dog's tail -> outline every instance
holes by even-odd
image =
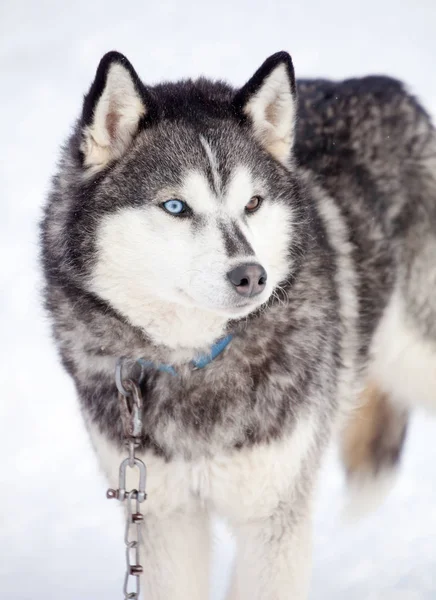
[[[397,468],[399,464],[406,435],[408,422],[408,410],[391,402],[387,395],[382,392],[375,383],[370,383],[366,388],[362,396],[360,406],[350,417],[346,424],[341,436],[341,453],[342,461],[345,467],[349,492],[349,499],[347,503],[345,512],[348,517],[362,515],[377,507],[391,488],[394,481]]]

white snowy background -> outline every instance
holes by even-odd
[[[99,58],[111,48],[124,52],[147,82],[204,74],[242,84],[269,54],[285,48],[292,54],[298,75],[337,78],[372,73],[387,73],[404,79],[436,117],[436,0],[306,0],[285,2],[237,0],[216,2],[79,0],[72,1],[2,0],[0,7],[0,182],[1,186],[0,255],[1,282],[0,431],[0,597],[5,600],[114,600],[120,598],[124,565],[121,512],[105,498],[105,487],[82,425],[71,381],[62,371],[49,336],[49,327],[40,307],[36,225],[62,140],[80,110],[82,96],[92,80]],[[409,434],[403,466],[395,489],[380,509],[355,525],[344,525],[338,516],[344,497],[342,475],[333,455],[325,462],[317,505],[312,600],[427,600],[436,598],[436,421],[416,413]],[[220,526],[216,531],[216,557],[214,563],[213,600],[222,599],[232,557],[232,542]]]

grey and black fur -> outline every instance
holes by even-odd
[[[144,400],[142,452],[149,469],[147,532],[163,540],[148,547],[144,580],[147,599],[198,599],[207,597],[207,534],[190,523],[196,514],[201,524],[211,510],[229,520],[237,535],[238,556],[229,597],[233,600],[306,598],[309,559],[310,501],[320,459],[341,414],[358,403],[359,395],[369,384],[398,404],[398,419],[404,419],[405,405],[420,398],[400,397],[388,365],[382,364],[388,338],[395,350],[396,337],[383,333],[396,331],[404,320],[433,370],[427,386],[436,403],[436,138],[429,116],[399,82],[383,76],[343,81],[295,81],[291,59],[284,51],[269,58],[242,90],[204,79],[145,87],[125,57],[112,51],[102,59],[95,80],[84,100],[83,112],[63,150],[41,227],[42,260],[46,281],[45,297],[63,364],[73,378],[88,429],[109,479],[115,483],[118,463],[124,451],[119,403],[114,378],[114,364],[120,355],[176,365],[178,377],[149,368],[141,387]],[[124,310],[117,278],[107,288],[96,280],[103,268],[112,273],[104,254],[108,238],[103,236],[102,223],[116,223],[117,214],[154,215],[162,189],[182,189],[188,172],[200,172],[215,198],[225,198],[238,168],[246,169],[259,184],[266,199],[255,215],[217,218],[215,230],[224,263],[257,262],[257,236],[250,233],[250,223],[264,224],[272,246],[277,242],[266,226],[274,211],[289,217],[291,231],[279,258],[287,266],[266,299],[243,316],[223,315],[220,307],[218,332],[203,343],[183,334],[167,342],[154,318],[143,323]],[[99,109],[113,64],[125,69],[134,103],[144,106],[126,143],[117,130],[123,120],[117,102]],[[192,371],[189,359],[228,332],[235,336],[226,350],[204,369]],[[200,238],[212,220],[190,208],[180,217],[167,216],[169,228],[183,219],[186,240]],[[112,150],[91,147],[99,110],[105,110],[103,127],[117,149],[100,163],[92,157]],[[291,123],[286,143],[278,134],[283,103],[295,110],[295,138]],[[183,317],[195,330],[200,308],[183,307]],[[349,461],[350,476],[357,475],[364,460]],[[143,310],[159,311],[147,295]],[[373,452],[368,471],[384,456]],[[390,325],[389,315],[400,311],[401,319]],[[180,536],[186,541],[186,552],[180,552]],[[266,488],[254,493],[260,479]],[[405,428],[396,439],[400,448]],[[281,152],[289,141],[288,156]],[[176,300],[170,317],[178,311]],[[171,234],[163,242],[173,244]]]

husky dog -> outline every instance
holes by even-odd
[[[74,380],[87,427],[104,472],[116,488],[120,461],[126,456],[114,371],[118,356],[147,361],[141,391],[144,399],[142,439],[139,454],[148,467],[147,500],[144,505],[145,597],[151,600],[204,600],[208,597],[210,550],[209,515],[216,512],[232,526],[237,542],[237,555],[228,597],[233,600],[294,600],[307,598],[310,563],[312,497],[323,452],[345,409],[359,402],[360,393],[384,394],[403,403],[436,399],[436,134],[426,113],[397,81],[380,76],[335,83],[327,81],[295,81],[291,57],[284,51],[271,56],[241,89],[202,78],[150,86],[143,83],[125,57],[113,51],[103,57],[72,134],[64,148],[45,211],[41,234],[46,300],[62,362]],[[393,435],[398,446],[403,435],[405,418]],[[351,475],[363,463],[349,459]]]

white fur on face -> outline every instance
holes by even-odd
[[[146,109],[135,87],[130,74],[125,67],[118,63],[113,63],[109,70],[104,90],[96,106],[92,124],[84,129],[81,149],[85,158],[85,165],[90,168],[89,173],[94,173],[105,167],[109,163],[121,157],[125,152],[137,131],[140,118],[145,114]]]
[[[244,110],[252,120],[256,137],[273,156],[285,164],[289,163],[293,137],[294,125],[296,113],[296,101],[292,94],[289,77],[285,65],[280,63],[267,77],[258,91],[249,101]]]
[[[293,225],[292,211],[289,206],[285,208],[282,204],[269,202],[267,198],[263,206],[256,212],[248,216],[244,222],[241,218],[246,204],[253,195],[265,196],[262,183],[255,180],[247,168],[239,166],[233,173],[229,183],[225,203],[225,211],[233,219],[238,221],[238,226],[253,249],[256,259],[265,269],[268,277],[263,296],[269,297],[276,286],[285,279],[292,267],[292,262],[289,256],[288,251]]]
[[[202,216],[202,224],[196,229],[189,218],[179,218],[166,213],[159,205],[149,205],[142,208],[126,208],[104,218],[99,228],[97,245],[98,256],[90,284],[91,289],[129,319],[132,324],[143,328],[157,342],[175,348],[208,345],[222,333],[227,320],[247,315],[268,299],[274,288],[287,274],[289,267],[287,254],[290,232],[289,208],[265,200],[264,205],[254,214],[244,218],[244,208],[252,196],[258,192],[248,168],[239,167],[233,175],[224,198],[217,198],[206,177],[200,171],[191,171],[185,178],[179,197],[185,199],[195,214]],[[260,262],[268,274],[267,286],[259,296],[249,299],[239,296],[228,281],[227,272],[242,262]],[[229,258],[226,253],[223,235],[219,225],[227,222],[236,222],[253,249],[253,255]]]

